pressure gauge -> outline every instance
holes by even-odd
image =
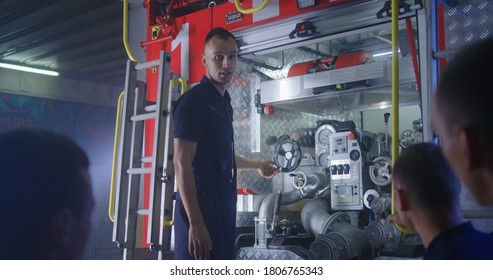
[[[321,125],[317,130],[315,137],[316,143],[323,146],[328,148],[329,147],[330,137],[335,131],[334,127],[330,125]]]
[[[322,150],[324,151],[320,152],[317,158],[318,164],[323,167],[329,167],[330,165],[330,154],[328,150]]]
[[[297,0],[297,5],[299,9],[301,9],[311,7],[315,5],[316,4],[316,0]]]

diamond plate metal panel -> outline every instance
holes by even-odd
[[[475,41],[484,39],[492,35],[493,31],[493,1],[489,0],[487,1],[480,1],[470,4],[465,4],[454,7],[451,7],[444,5],[445,15],[445,25],[446,49],[459,48]]]
[[[258,215],[258,212],[238,212],[236,216],[236,227],[254,227],[255,223],[254,222],[255,217],[259,216]]]
[[[241,62],[238,66],[237,71],[228,90],[231,96],[234,113],[235,147],[236,154],[249,158],[262,159],[270,158],[268,154],[251,153],[252,149],[251,139],[255,138],[253,127],[255,120],[251,114],[256,114],[255,108],[253,104],[256,91],[256,85],[255,81],[259,79],[253,74],[249,65]],[[238,188],[249,188],[259,193],[270,193],[272,186],[272,181],[262,177],[255,171],[243,171],[238,174]]]
[[[446,48],[449,49],[462,47],[472,42],[484,39],[492,35],[493,31],[493,0],[485,0],[451,7],[444,5],[444,9]],[[460,199],[462,209],[467,210],[479,210],[492,209],[480,206],[471,194],[466,188],[462,188]],[[477,229],[487,232],[493,232],[493,219],[472,219],[471,221]]]
[[[488,210],[493,211],[493,209],[489,207],[484,207],[478,204],[477,202],[467,188],[463,187],[461,190],[460,200],[461,208],[464,210]],[[471,219],[471,222],[477,229],[488,233],[493,232],[493,219]]]
[[[291,251],[274,249],[266,249],[249,247],[239,248],[238,252],[237,259],[242,260],[305,260]]]

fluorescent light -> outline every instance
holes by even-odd
[[[0,62],[0,68],[4,68],[21,71],[34,73],[52,76],[59,76],[59,73],[55,71],[40,69],[24,66],[15,65],[11,64],[3,63]]]
[[[394,52],[390,51],[389,52],[385,52],[381,53],[373,54],[373,57],[383,56],[387,55],[390,55]],[[397,51],[400,52],[400,51],[401,50]]]
[[[373,57],[383,56],[392,54],[392,51],[388,52],[385,52],[381,53],[373,54]]]

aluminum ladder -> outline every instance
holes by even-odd
[[[172,160],[173,149],[171,132],[173,80],[170,71],[171,55],[161,50],[160,58],[154,61],[138,64],[132,61],[127,61],[126,78],[118,145],[118,154],[116,174],[115,209],[115,215],[112,241],[117,243],[118,247],[123,249],[123,259],[160,259],[169,258],[171,250],[171,234],[173,210],[174,172]],[[148,105],[145,97],[145,84],[137,80],[137,71],[144,71],[149,68],[158,71],[158,82],[156,103]],[[144,158],[143,151],[145,121],[154,120],[154,126],[152,156]],[[139,217],[148,215],[147,241],[151,248],[136,248],[138,236],[142,239],[140,231]],[[143,182],[144,174],[150,174],[150,186],[149,209],[142,209],[140,198]]]

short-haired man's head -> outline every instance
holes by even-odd
[[[408,202],[430,213],[454,210],[459,204],[460,189],[461,187],[460,182],[455,174],[448,164],[443,156],[439,146],[432,143],[418,143],[402,151],[394,165],[392,177],[394,181],[394,186],[399,188],[405,192]]]
[[[220,27],[216,27],[216,28],[211,29],[207,35],[204,44],[205,47],[209,41],[213,38],[216,37],[223,40],[228,40],[226,39],[232,38],[236,43],[238,47],[238,43],[234,35],[229,31],[224,28]]]
[[[0,188],[0,215],[2,222],[9,225],[9,231],[1,231],[2,240],[7,240],[16,246],[11,248],[11,252],[21,251],[18,256],[13,255],[14,258],[43,258],[43,256],[30,254],[38,254],[37,249],[43,241],[38,239],[42,237],[55,213],[63,209],[69,209],[78,220],[82,216],[92,196],[91,184],[88,180],[87,173],[89,161],[84,151],[76,144],[63,136],[48,131],[35,129],[23,129],[7,132],[0,136],[0,177],[2,181]]]
[[[436,94],[437,107],[445,123],[447,129],[450,131],[454,124],[459,124],[468,127],[475,128],[491,134],[493,130],[493,111],[489,102],[484,102],[487,97],[493,94],[493,88],[492,84],[493,74],[493,37],[486,39],[465,47],[447,64],[440,79]]]

